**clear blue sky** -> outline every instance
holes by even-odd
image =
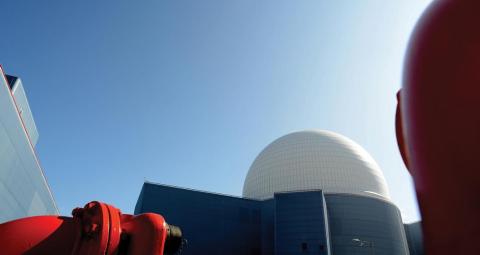
[[[313,128],[327,129],[349,136],[370,152],[384,171],[393,200],[400,208],[406,222],[419,219],[411,181],[398,153],[394,132],[395,93],[401,85],[402,62],[407,41],[416,20],[430,0],[377,1],[272,1],[92,1],[30,1],[2,1],[0,60],[7,72],[22,77],[40,134],[37,150],[61,213],[69,214],[71,209],[92,200],[100,200],[116,205],[124,212],[131,213],[144,180],[241,196],[244,177],[256,155],[271,141],[292,131]]]

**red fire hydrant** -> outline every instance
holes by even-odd
[[[49,216],[37,216],[20,219],[0,224],[0,254],[5,255],[27,254],[32,255],[120,255],[151,255],[174,254],[181,248],[183,242],[181,230],[175,226],[167,224],[162,216],[154,213],[147,213],[135,216],[121,213],[119,209],[104,203],[94,201],[87,204],[82,208],[77,208],[72,211],[73,217]]]

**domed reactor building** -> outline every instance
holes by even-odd
[[[350,255],[354,254],[377,255],[394,255],[421,254],[421,236],[418,224],[403,224],[399,209],[390,201],[388,189],[381,170],[372,157],[360,146],[353,141],[341,135],[329,131],[309,130],[289,134],[274,141],[259,154],[251,166],[244,182],[243,197],[237,197],[146,182],[143,187],[135,209],[136,214],[151,212],[162,214],[170,223],[180,226],[188,243],[182,254],[236,254],[241,255],[274,254],[278,255],[309,254]]]

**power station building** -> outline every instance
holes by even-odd
[[[266,147],[256,158],[247,174],[244,184],[243,198],[145,182],[135,208],[135,214],[150,212],[162,214],[170,223],[181,227],[188,244],[182,254],[214,254],[265,255],[270,254],[283,255],[301,254],[350,255],[354,254],[377,255],[394,255],[421,254],[421,234],[419,225],[404,225],[399,210],[390,200],[387,186],[380,168],[369,154],[361,147],[350,139],[332,132],[317,130],[310,130],[288,134],[276,140]]]
[[[35,152],[35,148],[38,138],[38,133],[22,82],[18,77],[6,75],[0,65],[0,223],[23,217],[38,215],[47,215],[58,214],[58,210]]]

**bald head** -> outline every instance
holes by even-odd
[[[472,237],[480,237],[480,219],[476,219],[480,212],[480,1],[466,0],[440,0],[434,2],[425,13],[417,25],[411,39],[405,61],[403,86],[399,96],[399,110],[397,118],[397,134],[403,157],[414,179],[423,219],[427,253],[432,254],[448,254],[444,252],[455,250],[457,254],[474,254]]]

